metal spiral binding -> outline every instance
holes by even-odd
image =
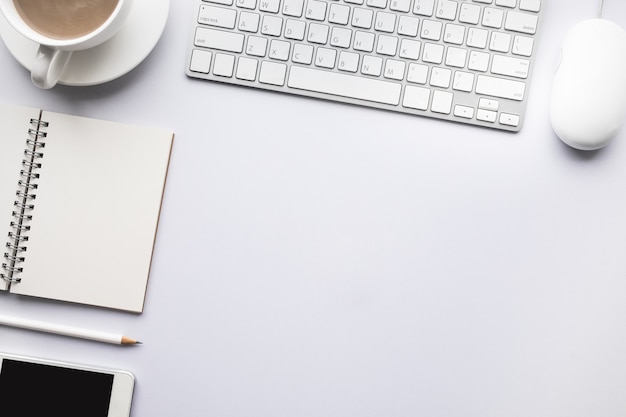
[[[42,166],[39,161],[45,154],[40,150],[45,148],[45,139],[47,134],[42,128],[48,127],[48,123],[39,119],[31,119],[29,123],[33,126],[28,130],[28,136],[22,162],[21,178],[18,182],[18,188],[16,192],[17,199],[14,203],[15,209],[12,214],[13,219],[10,223],[9,242],[5,244],[6,251],[3,256],[5,261],[0,269],[0,279],[10,283],[18,283],[22,280],[17,275],[24,271],[20,264],[25,261],[25,257],[20,255],[27,250],[24,242],[28,241],[27,233],[31,227],[26,223],[33,219],[30,213],[34,208],[32,202],[36,197],[33,191],[37,189],[38,185],[35,181],[39,179],[39,173],[35,172]]]

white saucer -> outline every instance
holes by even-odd
[[[152,50],[160,38],[165,26],[169,10],[169,0],[135,0],[126,22],[116,35],[104,43],[88,50],[74,52],[58,84],[77,86],[85,86],[101,84],[117,78],[129,72],[142,62]],[[37,44],[19,34],[0,13],[0,36],[13,55],[28,71],[38,48]]]

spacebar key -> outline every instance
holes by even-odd
[[[400,100],[401,88],[400,84],[372,79],[353,76],[301,67],[293,66],[290,70],[288,82],[288,86],[292,88],[322,93],[392,105],[398,105]]]

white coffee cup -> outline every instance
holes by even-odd
[[[89,49],[101,44],[114,36],[124,23],[132,5],[132,0],[0,0],[0,11],[11,26],[22,35],[40,45],[31,64],[31,77],[34,84],[42,88],[50,88],[57,84],[74,51]]]

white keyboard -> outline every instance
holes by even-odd
[[[513,131],[520,130],[523,121],[538,31],[545,0],[342,0],[201,0],[194,13],[194,31],[187,59],[187,74],[192,77],[337,101]]]

